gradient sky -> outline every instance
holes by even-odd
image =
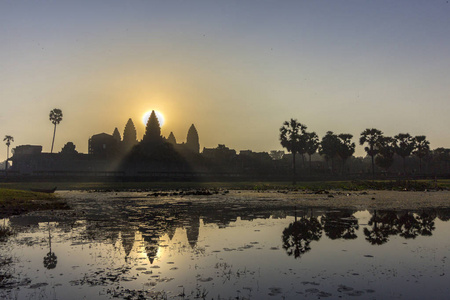
[[[446,1],[386,0],[276,1],[0,1],[0,136],[11,135],[15,138],[14,146],[26,144],[42,145],[45,151],[50,151],[53,127],[47,116],[52,108],[61,108],[65,117],[57,129],[55,148],[58,152],[66,142],[73,141],[80,152],[87,152],[89,136],[103,132],[111,134],[116,126],[122,135],[127,120],[131,117],[136,125],[139,139],[143,134],[142,114],[151,109],[159,110],[166,117],[161,133],[167,137],[172,130],[178,142],[185,141],[188,129],[193,122],[199,133],[201,147],[215,147],[220,143],[237,150],[269,151],[281,148],[278,137],[282,122],[294,117],[321,137],[328,131],[353,134],[356,144],[363,129],[375,127],[392,136],[401,132],[427,136],[433,148],[450,146],[450,4]],[[1,161],[6,157],[6,145],[0,148]],[[357,155],[364,155],[363,147],[357,146]]]

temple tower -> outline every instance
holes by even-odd
[[[191,151],[195,153],[199,153],[200,151],[199,138],[198,133],[194,125],[195,124],[192,124],[188,131],[187,138],[186,147]]]

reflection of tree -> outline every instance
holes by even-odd
[[[392,234],[392,227],[388,226],[383,222],[383,218],[384,220],[388,219],[382,215],[377,215],[377,211],[375,209],[374,213],[368,223],[373,228],[364,228],[364,234],[366,237],[365,239],[373,245],[381,245],[387,242],[389,234]]]
[[[53,269],[56,267],[57,263],[57,257],[53,251],[52,253],[51,244],[51,237],[50,224],[48,221],[49,240],[49,251],[43,260],[44,267],[48,269]]]
[[[311,249],[310,246],[311,241],[317,241],[321,238],[322,234],[322,226],[317,218],[311,216],[309,217],[302,217],[299,221],[295,221],[285,228],[282,235],[283,247],[286,251],[289,256],[294,255],[295,258],[299,258],[302,254],[307,252]]]
[[[439,209],[436,213],[438,218],[442,221],[446,222],[450,220],[450,209]]]
[[[375,211],[368,224],[372,226],[371,230],[365,227],[364,232],[367,241],[374,245],[380,245],[386,243],[390,235],[398,235],[406,239],[415,239],[418,235],[427,236],[431,236],[435,228],[434,220],[437,215],[433,212],[423,212],[420,214],[415,214],[410,212],[406,212],[399,214],[393,211]]]
[[[398,227],[399,235],[405,238],[406,239],[412,239],[416,238],[419,234],[419,225],[417,220],[412,213],[408,212],[406,212],[400,216],[399,221]]]
[[[436,216],[435,214],[424,212],[422,212],[417,218],[419,225],[419,231],[420,235],[425,236],[431,236],[433,231],[435,230],[435,225],[434,220]]]
[[[350,211],[337,211],[335,212],[328,212],[323,215],[321,219],[321,223],[326,235],[331,239],[337,239],[341,238],[346,239],[356,239],[357,237],[355,230],[359,229],[358,220],[354,217]]]

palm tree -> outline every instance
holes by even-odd
[[[426,136],[416,136],[414,137],[415,149],[413,153],[414,154],[419,158],[420,164],[419,166],[420,170],[420,174],[422,171],[422,159],[429,154],[430,150],[429,143],[430,145],[429,141],[426,140]]]
[[[51,150],[51,154],[53,150],[55,136],[56,132],[56,125],[60,123],[62,121],[63,115],[61,110],[56,108],[50,111],[49,117],[50,121],[54,124],[54,130],[52,143]]]
[[[328,165],[328,161],[331,160],[331,168],[332,174],[334,171],[334,159],[335,157],[338,153],[338,149],[340,144],[338,138],[339,137],[332,132],[333,131],[328,131],[324,137],[322,138],[319,149],[319,153],[324,156],[327,163]]]
[[[296,167],[295,156],[297,152],[299,152],[302,146],[302,140],[304,140],[305,131],[307,127],[299,122],[295,119],[291,119],[290,121],[285,121],[280,129],[280,141],[282,146],[287,149],[287,151],[291,152],[293,156],[293,184],[297,183],[296,182]]]
[[[368,146],[369,147],[365,147],[365,150],[370,157],[371,155],[372,163],[372,174],[374,178],[374,157],[379,151],[377,148],[377,144],[379,140],[382,136],[383,132],[377,129],[373,128],[371,129],[365,129],[361,134],[359,142],[360,142],[360,146],[367,142]]]
[[[415,147],[415,143],[414,139],[410,134],[406,133],[401,133],[395,136],[394,135],[395,141],[395,151],[398,155],[402,157],[403,161],[403,170],[405,174],[406,172],[406,157],[410,156]]]
[[[350,134],[339,134],[338,136],[339,144],[337,153],[341,158],[343,163],[342,164],[342,170],[344,170],[347,159],[353,155],[355,151],[355,144],[351,140],[354,136]]]
[[[314,132],[308,132],[306,133],[305,134],[306,139],[305,144],[305,149],[309,156],[309,171],[311,175],[311,156],[316,152],[319,147],[319,139],[316,133]]]
[[[4,141],[6,141],[7,151],[7,158],[5,164],[5,169],[6,171],[8,167],[9,153],[9,148],[11,144],[11,142],[14,142],[14,138],[12,136],[8,135],[7,134],[3,140]]]
[[[395,147],[395,140],[391,137],[384,137],[384,136],[379,139],[378,145],[379,155],[375,158],[375,162],[377,166],[384,169],[387,173],[388,170],[392,165],[394,161]]]

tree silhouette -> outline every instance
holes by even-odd
[[[440,147],[435,149],[432,151],[432,161],[434,166],[435,172],[449,173],[450,171],[450,149],[442,148],[444,147]]]
[[[72,143],[74,142],[69,142],[65,144],[60,153],[64,155],[74,155],[78,153],[75,149],[77,147]]]
[[[385,226],[383,226],[382,218],[378,215],[377,216],[377,212],[375,209],[374,213],[368,223],[369,226],[373,226],[370,229],[366,227],[363,231],[367,241],[373,245],[381,245],[387,243],[388,241],[389,234],[391,233],[391,230]]]
[[[375,161],[376,165],[382,168],[386,171],[391,167],[394,161],[395,147],[394,143],[394,139],[391,137],[387,137],[381,136],[378,142],[378,145],[379,155],[376,156]]]
[[[383,132],[377,129],[374,128],[370,129],[365,129],[361,134],[359,142],[361,146],[367,142],[368,146],[364,148],[368,155],[371,156],[372,164],[372,174],[373,178],[375,176],[374,167],[374,157],[378,154],[379,150],[377,149],[377,145],[379,141],[383,134]]]
[[[302,141],[304,138],[305,131],[307,127],[299,122],[295,119],[291,119],[290,121],[285,121],[280,129],[280,141],[282,146],[287,149],[287,151],[291,152],[293,157],[293,184],[297,183],[296,182],[296,165],[295,156],[299,151],[302,146]]]
[[[419,235],[420,225],[418,221],[412,213],[406,212],[400,216],[399,221],[398,227],[399,235],[406,239],[414,239]]]
[[[414,149],[413,154],[417,156],[419,159],[419,166],[420,174],[422,171],[422,159],[429,154],[430,150],[429,143],[430,145],[429,141],[426,140],[426,136],[415,136],[414,139]]]
[[[434,219],[436,218],[436,214],[426,213],[428,212],[422,212],[419,216],[418,214],[417,220],[419,224],[419,231],[420,235],[425,236],[431,236],[433,231],[435,230],[435,226]]]
[[[61,122],[63,118],[63,114],[61,110],[56,108],[52,110],[51,110],[49,115],[49,119],[54,125],[54,131],[53,136],[51,150],[51,154],[53,151],[53,149],[56,131],[56,125],[60,123]]]
[[[6,141],[7,151],[7,158],[5,164],[5,170],[9,169],[8,168],[9,152],[9,148],[11,144],[11,142],[14,142],[14,138],[13,137],[9,135],[5,135],[5,139],[4,137],[3,141]]]
[[[339,144],[338,146],[337,153],[340,157],[342,160],[342,169],[344,169],[347,160],[354,154],[355,150],[355,144],[351,140],[354,136],[350,134],[339,134],[338,137]]]
[[[403,161],[403,170],[405,174],[406,172],[406,157],[410,156],[415,147],[415,145],[414,138],[409,134],[407,134],[401,133],[395,136],[394,135],[395,141],[395,151],[398,155],[402,157]]]
[[[348,239],[356,239],[357,237],[356,232],[359,228],[358,219],[354,217],[352,211],[337,211],[335,212],[328,212],[324,214],[321,218],[321,223],[326,235],[331,239],[341,239],[339,238]]]
[[[319,139],[316,133],[314,132],[306,132],[305,135],[305,148],[306,152],[309,156],[309,171],[311,174],[311,158],[314,153],[318,150],[319,146]]]
[[[135,145],[137,144],[137,135],[135,127],[133,122],[131,118],[130,117],[125,126],[125,127],[123,135],[123,142],[122,140],[124,151],[127,152]]]
[[[160,125],[155,112],[153,109],[147,122],[146,127],[146,131],[143,137],[143,138],[142,142],[146,144],[153,144],[162,142],[161,129]]]
[[[336,136],[332,131],[328,131],[324,137],[322,139],[319,148],[319,153],[324,156],[327,163],[330,159],[331,161],[331,169],[333,173],[334,171],[334,159],[338,153],[338,151],[340,144],[337,134]]]
[[[282,246],[286,251],[289,256],[294,255],[294,258],[299,258],[303,254],[311,250],[310,243],[313,241],[317,241],[321,238],[322,234],[322,226],[318,220],[314,217],[308,217],[304,216],[298,221],[296,220],[283,230],[282,237]]]

